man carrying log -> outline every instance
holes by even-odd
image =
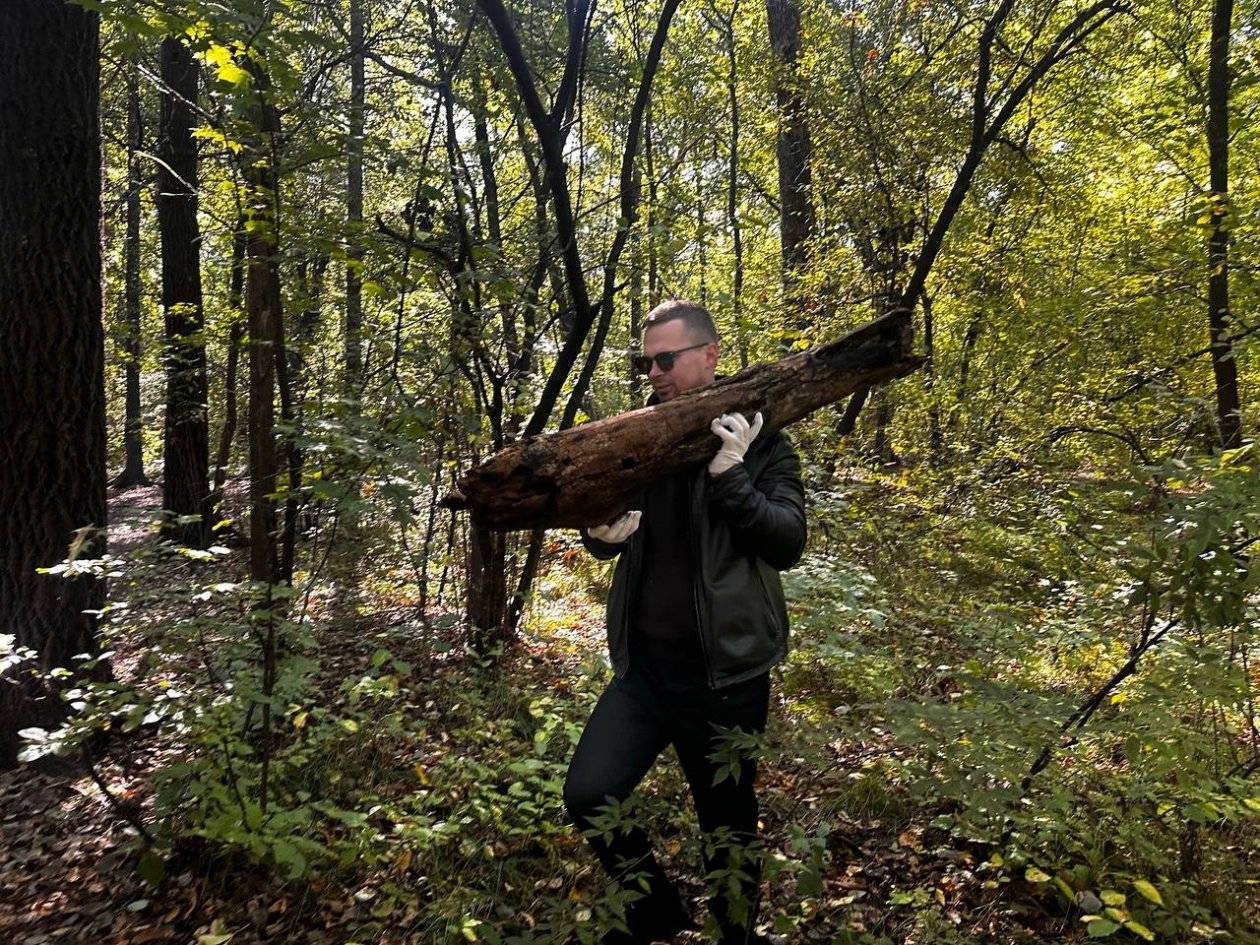
[[[585,832],[606,871],[625,888],[642,894],[627,906],[628,932],[612,928],[600,940],[606,945],[649,943],[695,927],[690,909],[657,862],[647,835],[640,827],[603,834],[590,828],[609,801],[625,802],[666,747],[673,744],[691,790],[705,841],[705,873],[732,869],[742,874],[737,895],[724,879],[709,900],[722,945],[766,942],[753,930],[759,903],[760,867],[757,839],[756,760],[746,755],[730,763],[709,756],[722,753],[724,731],[762,734],[767,722],[771,668],[787,655],[788,619],[779,572],[798,563],[807,537],[799,458],[782,430],[758,439],[763,417],[731,413],[715,418],[710,427],[721,443],[712,458],[655,480],[630,501],[625,512],[610,523],[581,529],[584,546],[599,559],[618,558],[607,606],[608,645],[615,676],[599,700],[570,762],[563,801],[576,825]],[[648,404],[663,403],[713,381],[720,351],[714,322],[702,305],[675,299],[656,307],[645,320],[642,355],[635,360],[655,388]]]

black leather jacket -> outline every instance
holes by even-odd
[[[693,595],[710,688],[717,689],[761,674],[786,657],[788,642],[788,616],[779,572],[797,564],[806,544],[806,520],[799,459],[786,434],[778,431],[753,440],[743,461],[715,478],[708,474],[706,462],[698,464],[691,485],[690,528],[698,580],[693,580]],[[608,650],[616,677],[621,679],[629,669],[630,610],[642,571],[643,533],[638,529],[625,543],[611,544],[591,537],[582,529],[582,544],[598,559],[618,559],[607,603]],[[642,510],[646,489],[627,502],[627,510]]]

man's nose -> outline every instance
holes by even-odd
[[[656,360],[653,360],[649,373],[649,378],[656,378],[668,372],[662,370],[659,364]]]

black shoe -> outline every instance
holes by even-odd
[[[675,888],[671,887],[664,892],[636,900],[627,906],[626,915],[629,933],[616,929],[606,932],[600,941],[601,945],[649,945],[654,942],[668,940],[682,931],[699,930],[689,907]]]
[[[746,937],[742,935],[734,936],[729,935],[720,939],[720,945],[774,945],[770,939],[763,935],[754,931]]]

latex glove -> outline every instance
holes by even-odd
[[[724,414],[711,422],[711,431],[723,440],[719,450],[710,462],[708,468],[710,475],[717,476],[742,462],[749,446],[761,430],[763,423],[762,413],[757,412],[751,425],[741,413]]]
[[[587,534],[591,537],[610,544],[618,544],[625,541],[639,528],[642,511],[631,511],[624,513],[610,524],[590,527],[586,528]]]

